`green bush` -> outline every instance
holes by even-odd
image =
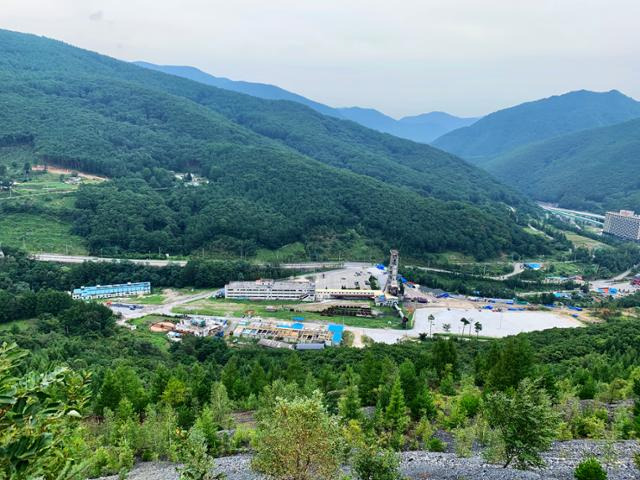
[[[576,480],[607,480],[607,474],[597,459],[592,457],[585,460],[580,463],[576,468],[574,474]]]
[[[395,452],[388,450],[377,450],[375,447],[360,449],[355,456],[353,462],[353,469],[356,474],[356,478],[360,480],[398,480],[402,478],[399,469],[399,459]]]
[[[443,452],[446,450],[447,444],[440,439],[436,437],[432,437],[434,438],[429,439],[427,443],[427,450],[431,452]]]

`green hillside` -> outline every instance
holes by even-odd
[[[435,141],[433,145],[460,156],[482,166],[488,159],[527,144],[586,129],[611,125],[640,117],[640,103],[615,90],[601,93],[581,90],[526,103],[495,112],[481,119],[472,125],[447,133]]]
[[[541,239],[524,233],[513,221],[513,214],[504,203],[526,210],[530,206],[520,196],[462,160],[433,148],[372,131],[355,124],[324,116],[304,106],[291,102],[262,100],[142,68],[47,39],[0,30],[0,146],[20,145],[45,163],[109,176],[114,181],[81,187],[75,205],[73,233],[86,237],[89,250],[95,253],[119,253],[123,251],[183,253],[205,250],[251,255],[259,248],[273,249],[301,241],[309,251],[322,252],[324,240],[338,236],[346,244],[366,239],[376,248],[398,247],[416,254],[452,250],[484,257],[510,251],[530,253],[546,249]],[[195,173],[208,179],[199,186],[188,186],[171,172]]]
[[[514,185],[534,198],[545,201],[556,202],[565,207],[592,210],[615,209],[626,208],[640,211],[640,179],[638,175],[640,168],[640,119],[607,127],[587,130],[563,136],[517,149],[486,163],[485,167],[499,178]]]

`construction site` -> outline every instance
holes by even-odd
[[[232,335],[241,338],[257,339],[259,345],[274,348],[301,349],[322,349],[329,346],[339,345],[342,339],[344,327],[340,325],[326,325],[295,323],[278,323],[261,319],[244,320],[237,323]]]
[[[228,323],[227,319],[218,317],[190,316],[185,316],[176,323],[169,321],[156,322],[149,326],[150,331],[156,333],[165,333],[170,340],[175,341],[179,341],[184,335],[191,335],[200,337],[223,336]]]

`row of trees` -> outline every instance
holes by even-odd
[[[0,290],[16,293],[49,289],[68,291],[83,285],[122,283],[140,281],[150,281],[154,287],[185,287],[208,288],[220,287],[232,280],[254,280],[260,278],[278,278],[295,274],[293,270],[284,270],[275,265],[260,265],[244,261],[230,260],[226,261],[206,260],[196,258],[189,261],[185,267],[174,265],[163,267],[152,267],[126,262],[113,263],[103,262],[85,262],[81,264],[67,265],[35,261],[27,257],[25,253],[9,248],[3,248],[5,256],[0,262]]]

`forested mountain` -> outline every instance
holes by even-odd
[[[153,71],[44,38],[0,30],[0,145],[24,145],[39,161],[111,176],[114,181],[82,188],[76,203],[75,232],[87,238],[91,251],[101,253],[122,251],[186,253],[202,249],[216,249],[248,255],[258,247],[275,248],[299,241],[315,252],[337,237],[347,243],[363,238],[383,249],[393,245],[417,255],[451,249],[486,258],[508,250],[529,254],[546,248],[542,239],[524,233],[514,222],[514,215],[505,204],[529,209],[524,199],[458,158],[428,146],[406,141],[324,115],[295,102],[264,100]],[[209,179],[206,185],[191,188],[177,181],[171,171],[197,173]]]
[[[640,103],[616,90],[601,93],[582,90],[525,103],[490,114],[470,126],[458,129],[448,133],[437,139],[433,144],[438,147],[481,165],[488,159],[527,144],[586,129],[611,125],[640,117]]]
[[[133,62],[140,66],[200,82],[209,85],[246,94],[265,99],[276,100],[288,100],[301,103],[325,115],[329,115],[337,118],[351,120],[369,128],[419,142],[428,143],[449,131],[469,125],[475,122],[478,118],[463,118],[454,116],[444,112],[432,112],[414,116],[404,117],[397,120],[374,109],[357,107],[334,108],[320,103],[273,85],[258,83],[231,80],[223,77],[216,77],[193,67],[185,66],[156,65],[148,62]]]
[[[559,204],[564,207],[594,210],[627,208],[640,211],[640,124],[638,119],[607,127],[586,130],[562,136],[520,148],[487,162],[485,167],[499,178],[511,183],[534,198]]]

